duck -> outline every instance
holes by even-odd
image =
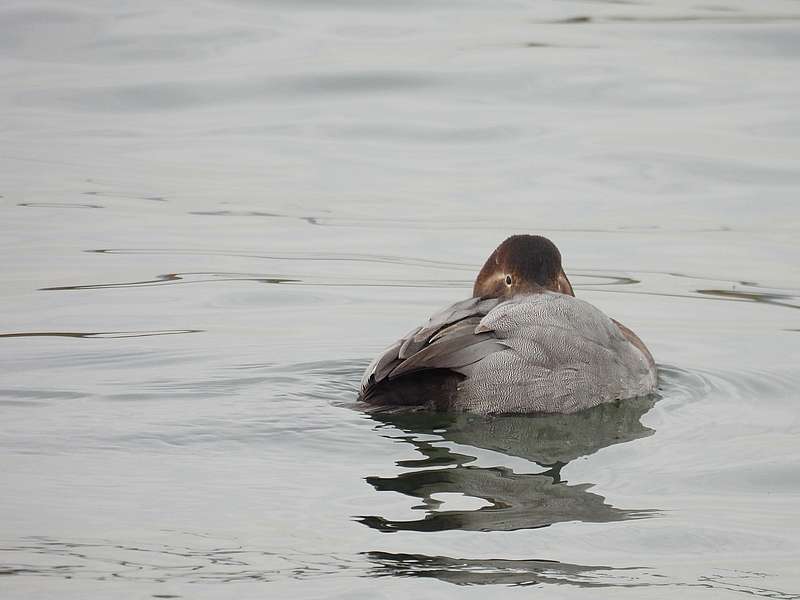
[[[521,234],[508,237],[492,252],[476,276],[471,297],[444,308],[384,350],[369,364],[360,381],[359,401],[373,407],[473,413],[483,415],[553,413],[570,414],[605,403],[654,394],[658,381],[656,364],[650,351],[635,333],[588,302],[577,297],[562,265],[561,253],[553,242],[540,235]]]

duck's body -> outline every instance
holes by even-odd
[[[653,358],[637,336],[592,305],[572,296],[572,288],[560,265],[560,255],[550,241],[536,236],[513,236],[491,255],[475,282],[475,296],[448,307],[392,345],[370,364],[361,382],[361,400],[376,405],[423,405],[439,410],[467,411],[483,414],[508,413],[571,413],[605,402],[649,394],[655,390],[657,377]]]

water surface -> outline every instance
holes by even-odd
[[[0,592],[3,597],[369,598],[598,597],[800,598],[798,502],[800,498],[800,311],[800,116],[800,5],[790,0],[652,3],[555,0],[532,3],[212,0],[204,3],[11,2],[0,7],[0,174],[0,450]],[[373,355],[436,309],[467,296],[476,270],[505,235],[542,232],[557,242],[577,294],[637,331],[658,358],[661,380],[658,397],[603,406],[577,415],[540,418],[367,414],[354,404],[360,374]]]

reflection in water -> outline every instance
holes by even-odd
[[[0,546],[0,561],[5,555],[15,562],[0,562],[0,576],[28,576],[107,581],[112,580],[156,583],[225,584],[236,582],[268,582],[285,579],[303,579],[331,575],[346,569],[359,568],[361,561],[357,557],[328,554],[300,554],[290,550],[278,551],[243,547],[234,540],[218,539],[202,532],[171,532],[177,540],[171,544],[147,543],[121,543],[104,539],[85,541],[65,541],[44,537],[32,536],[12,546]]]
[[[555,523],[572,521],[593,522],[612,522],[651,516],[655,511],[620,509],[607,504],[602,496],[589,491],[591,484],[568,485],[561,475],[562,468],[570,461],[593,453],[605,447],[650,435],[654,432],[641,424],[640,417],[654,405],[654,398],[639,398],[605,404],[573,415],[515,416],[484,417],[464,414],[438,414],[376,411],[370,416],[381,423],[380,428],[390,426],[403,432],[390,437],[411,443],[425,458],[421,460],[397,462],[398,466],[407,467],[411,471],[392,477],[367,477],[366,481],[378,491],[395,491],[422,500],[422,504],[414,508],[426,510],[425,516],[417,520],[397,521],[378,516],[362,516],[359,521],[377,530],[387,532],[409,530],[430,532],[456,529],[474,531],[506,531],[544,527]],[[519,474],[506,467],[482,467],[470,465],[476,457],[455,452],[438,443],[443,441],[490,450],[526,459],[542,467],[541,473]],[[489,505],[476,510],[435,510],[440,503],[433,495],[442,493],[454,493],[485,500]],[[430,441],[431,435],[440,436],[440,440]]]
[[[612,445],[654,434],[639,421],[656,401],[651,397],[602,405],[575,415],[551,415],[543,417],[505,417],[490,419],[459,415],[408,413],[375,413],[370,416],[380,423],[378,429],[401,430],[389,434],[391,438],[410,443],[426,457],[416,461],[398,461],[398,466],[417,470],[391,478],[367,478],[377,489],[397,491],[422,500],[428,516],[416,521],[393,522],[377,517],[364,517],[360,521],[382,531],[414,530],[429,531],[452,528],[487,531],[535,527],[564,520],[611,521],[648,516],[656,511],[625,511],[607,505],[600,496],[587,492],[588,485],[567,487],[558,474],[565,463]],[[371,577],[429,577],[456,585],[519,585],[554,584],[590,588],[610,587],[661,588],[679,593],[689,590],[713,590],[738,593],[746,596],[797,600],[800,595],[766,586],[764,572],[717,569],[710,571],[681,568],[681,573],[665,573],[658,567],[632,564],[618,567],[581,565],[539,558],[516,560],[489,558],[470,559],[420,554],[371,551],[361,554],[372,562]],[[721,393],[730,398],[783,397],[797,389],[796,378],[768,378],[764,373],[736,374],[697,371],[668,366],[659,368],[662,393],[669,398],[671,407],[689,404]],[[469,467],[474,457],[435,444],[450,442],[528,459],[548,469],[535,475],[518,475],[507,469]],[[430,495],[453,490],[485,499],[492,505],[475,511],[434,512],[437,503]],[[569,501],[559,506],[562,497]]]
[[[642,581],[621,581],[612,575],[619,571],[629,579],[634,574],[644,574],[642,569],[636,567],[616,568],[605,566],[594,566],[578,565],[548,560],[507,560],[497,559],[475,560],[413,554],[378,552],[364,553],[375,565],[371,575],[376,577],[391,576],[416,577],[428,577],[458,585],[486,585],[490,584],[513,585],[532,585],[542,583],[575,585],[580,587],[639,586],[647,585]]]
[[[431,578],[457,585],[493,585],[526,586],[540,584],[569,585],[584,588],[662,588],[684,594],[691,590],[713,590],[738,593],[746,596],[786,600],[797,600],[800,595],[781,591],[764,585],[765,573],[745,570],[720,570],[694,577],[690,574],[683,578],[668,577],[648,567],[617,567],[580,565],[547,560],[509,560],[495,559],[475,560],[413,554],[378,552],[362,553],[374,563],[370,576],[376,577],[394,576]]]
[[[744,570],[716,570],[706,573],[689,571],[684,567],[681,574],[667,575],[651,568],[638,566],[620,567],[580,565],[540,559],[522,560],[485,559],[477,560],[404,553],[368,552],[358,554],[304,553],[288,549],[243,546],[235,540],[218,538],[201,532],[165,531],[177,538],[171,543],[123,543],[106,539],[68,541],[45,537],[31,536],[11,545],[0,545],[0,577],[22,577],[108,581],[162,584],[169,593],[151,595],[154,597],[194,597],[191,593],[176,595],[171,593],[185,584],[190,586],[260,582],[267,583],[289,580],[302,581],[340,575],[372,577],[410,577],[433,578],[456,585],[512,585],[558,584],[587,588],[623,587],[630,588],[658,587],[677,592],[700,589],[735,592],[748,596],[787,600],[797,600],[800,596],[765,586],[764,573]]]
[[[342,573],[372,577],[398,576],[413,577],[433,577],[453,584],[466,585],[488,584],[527,585],[542,583],[568,584],[583,587],[605,587],[615,585],[646,586],[654,576],[641,567],[619,568],[577,565],[545,560],[470,560],[412,554],[368,552],[359,555],[313,554],[242,547],[228,540],[218,540],[203,534],[191,534],[176,532],[183,543],[170,545],[148,544],[119,544],[106,539],[89,542],[63,541],[48,538],[32,537],[13,547],[0,547],[0,554],[11,551],[17,559],[14,563],[0,563],[0,576],[32,576],[70,579],[125,580],[156,583],[223,584],[244,581],[274,582],[287,579],[304,580]]]

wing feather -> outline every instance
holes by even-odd
[[[470,298],[454,304],[432,316],[426,325],[414,329],[387,349],[371,363],[364,375],[361,384],[361,396],[365,397],[369,390],[382,382],[415,372],[439,369],[448,369],[456,371],[477,361],[489,354],[506,348],[496,340],[493,331],[483,329],[479,334],[475,330],[483,317],[501,301],[497,299]]]

